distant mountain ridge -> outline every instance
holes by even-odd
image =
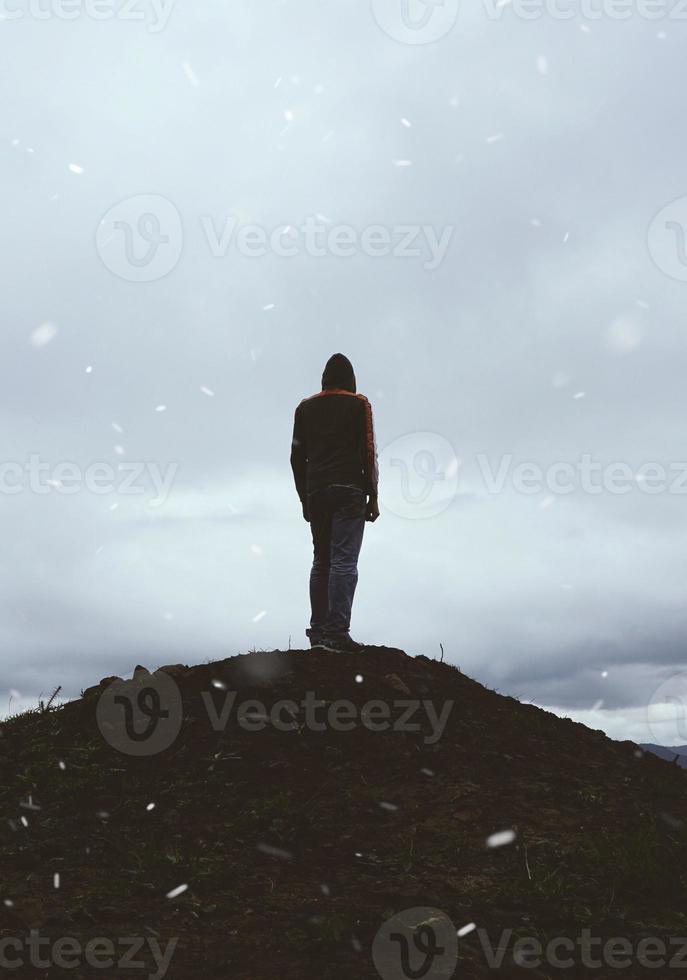
[[[672,763],[677,756],[676,765],[687,770],[687,745],[668,747],[658,745],[651,743],[640,743],[640,747],[645,751],[651,752],[657,756]]]

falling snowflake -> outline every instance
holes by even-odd
[[[183,884],[169,891],[166,895],[167,899],[172,899],[177,897],[187,891],[188,887],[188,884]]]
[[[182,67],[185,75],[190,84],[195,87],[198,87],[199,81],[189,62],[183,62]]]
[[[289,860],[293,857],[292,853],[284,849],[261,843],[257,845],[257,850],[265,855],[285,860]]]
[[[53,323],[49,322],[45,322],[31,332],[30,338],[30,342],[33,347],[37,349],[43,348],[53,340],[57,334],[58,330],[57,326]]]
[[[570,383],[571,379],[570,375],[565,372],[559,371],[554,374],[552,378],[552,384],[554,388],[561,388],[565,387]]]
[[[487,838],[486,843],[487,847],[495,848],[510,844],[515,840],[516,835],[513,830],[505,830],[491,835]]]
[[[615,319],[606,330],[605,335],[606,346],[613,352],[619,354],[627,354],[637,349],[642,344],[643,334],[641,325],[632,316],[620,316]]]

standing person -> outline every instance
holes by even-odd
[[[310,579],[311,620],[307,632],[312,646],[323,646],[331,650],[353,652],[365,648],[350,637],[351,610],[358,577],[357,564],[366,520],[373,523],[379,517],[378,498],[378,471],[371,405],[364,395],[356,393],[356,381],[352,363],[338,352],[329,358],[323,372],[320,392],[303,400],[296,409],[291,454],[291,465],[305,520],[311,524],[314,556]]]

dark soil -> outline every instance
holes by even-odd
[[[45,938],[44,958],[60,937],[72,937],[84,946],[99,936],[115,942],[119,959],[110,966],[31,966],[27,959],[7,976],[138,977],[159,976],[147,942],[179,939],[166,975],[174,980],[223,977],[233,980],[360,980],[379,976],[371,956],[374,937],[385,921],[406,909],[431,906],[451,918],[454,932],[472,921],[479,928],[458,940],[458,962],[413,976],[455,977],[675,977],[687,972],[687,962],[651,969],[638,963],[637,945],[651,937],[667,945],[666,961],[680,950],[669,942],[687,934],[687,772],[637,748],[484,688],[449,665],[379,646],[354,656],[317,651],[263,652],[169,672],[184,699],[182,728],[170,747],[153,755],[132,756],[110,747],[96,718],[105,685],[60,708],[26,713],[2,724],[0,742],[0,937],[25,939],[32,928]],[[424,708],[410,718],[421,730],[372,731],[356,717],[351,731],[311,730],[300,704],[308,691],[328,705],[344,698],[360,708],[372,699],[383,700],[398,723],[407,701],[455,702],[445,729],[435,741]],[[237,723],[236,707],[251,698],[268,710],[281,698],[296,701],[295,729],[250,731]],[[575,965],[557,970],[554,963],[527,966],[513,944],[531,936],[544,946],[557,936],[573,939]],[[578,942],[586,930],[601,941],[624,936],[633,951],[625,965],[584,966]],[[225,731],[216,731],[208,718],[208,697],[219,713],[228,692],[239,692]],[[145,966],[127,969],[121,939],[141,936]],[[484,943],[497,945],[503,931],[501,969],[491,969]],[[513,843],[488,848],[488,835],[514,830]],[[383,974],[385,980],[406,977],[401,966]],[[174,899],[166,896],[183,883],[189,887]],[[150,675],[138,672],[139,687],[150,683]],[[600,957],[600,941],[589,955]]]

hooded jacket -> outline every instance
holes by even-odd
[[[301,401],[296,410],[291,451],[291,464],[297,491],[301,501],[306,502],[308,492],[333,484],[358,486],[373,497],[377,497],[378,477],[377,458],[371,406],[366,396],[356,393],[356,380],[351,362],[341,353],[331,356],[322,374],[322,391]]]

